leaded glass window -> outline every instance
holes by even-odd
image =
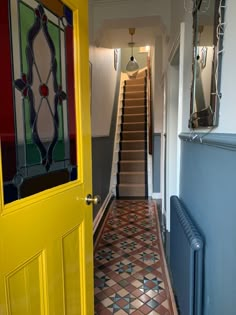
[[[1,126],[0,131],[2,146],[2,155],[4,190],[4,202],[8,203],[58,185],[77,179],[76,142],[75,117],[73,47],[73,15],[71,10],[58,0],[46,0],[38,2],[34,0],[4,0],[2,17],[3,31],[4,29],[3,44],[4,48],[0,56],[0,65],[4,73],[3,83],[0,87],[1,115]]]

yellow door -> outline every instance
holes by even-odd
[[[91,193],[91,145],[89,91],[88,24],[87,0],[48,0],[37,2],[33,0],[2,0],[0,17],[1,21],[0,37],[6,42],[1,50],[0,112],[1,152],[0,176],[0,315],[93,315],[93,259],[92,236],[92,207],[87,205],[85,201],[87,194]],[[73,91],[67,82],[66,76],[74,76]],[[74,124],[69,104],[74,99]],[[45,77],[45,66],[41,65],[48,62],[50,71]],[[72,36],[69,49],[62,46]],[[67,33],[68,23],[73,23],[73,30]],[[23,61],[17,60],[17,49],[19,54]],[[74,128],[75,134],[70,134],[69,128]],[[56,175],[60,180],[53,184]],[[12,95],[8,90],[12,86]],[[73,165],[73,153],[76,158]]]

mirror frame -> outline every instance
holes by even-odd
[[[197,69],[198,62],[199,57],[198,53],[199,31],[201,27],[199,24],[200,12],[202,5],[202,0],[193,0],[193,8],[192,12],[193,20],[193,35],[192,78],[191,96],[190,105],[190,112],[189,125],[188,127],[192,129],[210,127],[214,127],[218,126],[219,120],[219,111],[221,95],[220,89],[221,85],[221,78],[222,56],[223,48],[224,26],[224,22],[225,0],[210,0],[214,2],[214,12],[213,35],[213,54],[211,70],[211,79],[210,90],[208,96],[210,100],[210,104],[202,104],[201,107],[206,106],[202,109],[196,111],[195,104],[196,95]]]

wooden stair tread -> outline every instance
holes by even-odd
[[[122,116],[133,116],[131,117],[136,116],[144,116],[147,114],[141,113],[135,113],[133,114],[125,114]]]
[[[141,109],[146,108],[146,105],[138,105],[136,106],[135,104],[133,107],[132,105],[132,109],[136,109],[139,108],[137,109],[143,108]]]
[[[124,186],[137,187],[145,187],[145,184],[136,184],[130,183],[132,184],[119,184],[119,186],[123,186],[124,188]]]
[[[122,133],[144,133],[145,131],[140,130],[142,131],[139,130],[137,131],[122,131]]]
[[[145,102],[146,102],[146,100],[143,96],[142,98],[140,97],[141,98],[137,98],[131,99],[133,98],[125,99],[123,100],[126,101],[138,101],[139,100],[140,101],[141,100]]]
[[[145,81],[141,82],[143,83],[135,82],[133,82],[137,84],[133,84],[129,86],[136,87],[146,87]],[[128,87],[128,85],[123,85],[126,87]]]
[[[128,99],[129,101],[136,100],[141,100],[146,101],[146,98],[144,97],[140,97],[138,98],[133,98],[135,99],[130,98]],[[136,94],[136,92],[127,92],[130,93],[132,96],[132,94]],[[122,93],[125,94],[127,93]],[[124,100],[126,100],[125,98]]]
[[[121,124],[126,125],[130,125],[141,124],[145,124],[145,122],[131,122],[127,121],[129,122],[124,122]]]
[[[135,160],[121,160],[120,163],[136,163],[137,161]],[[140,161],[140,163],[143,162],[144,164],[145,160],[138,160],[139,163]]]
[[[137,149],[133,150],[120,150],[123,152],[127,152],[125,153],[129,152],[133,152],[131,153],[138,152],[144,152],[145,150],[140,149]]]
[[[131,171],[133,172],[129,171],[122,171],[120,172],[119,173],[119,174],[126,175],[141,175],[146,173],[143,171]]]
[[[138,106],[146,106],[146,100],[142,98],[138,99],[138,98],[136,99],[124,99],[123,102],[124,108],[125,108],[129,107],[128,108],[136,106],[139,104],[141,104]]]
[[[132,142],[145,142],[145,140],[121,140],[121,142],[131,143]]]

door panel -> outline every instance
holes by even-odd
[[[67,83],[66,90],[67,97],[65,101],[69,111],[65,112],[64,105],[58,108],[58,126],[52,126],[57,133],[57,142],[52,151],[52,161],[49,157],[50,145],[41,140],[47,151],[43,174],[39,173],[35,166],[42,157],[36,158],[31,145],[35,143],[28,141],[31,127],[30,122],[25,126],[22,134],[24,138],[24,151],[19,151],[18,143],[19,131],[16,127],[22,125],[20,118],[28,117],[27,104],[20,101],[21,113],[16,120],[11,117],[15,93],[23,93],[19,89],[15,89],[14,82],[20,78],[15,79],[8,66],[4,68],[4,80],[0,78],[0,107],[11,110],[1,113],[1,123],[4,118],[12,123],[0,126],[1,145],[0,164],[0,190],[0,315],[31,315],[80,315],[93,315],[93,270],[92,207],[85,204],[85,196],[91,192],[91,141],[89,97],[88,55],[87,0],[67,0],[66,4],[73,11],[73,32],[69,31],[66,36],[70,37],[73,43],[68,50],[72,48],[74,57],[70,63],[64,76],[62,74],[66,65],[62,62],[58,80],[66,80],[65,76],[74,76],[74,87]],[[72,177],[64,176],[64,180],[56,186],[50,182],[52,172],[67,171]],[[41,122],[47,121],[47,126],[44,130],[41,124],[37,128],[43,139],[54,137],[52,130],[48,126],[51,122],[43,118]],[[13,97],[8,97],[2,89],[7,85],[5,81],[7,76],[13,89],[12,93]],[[20,169],[24,178],[23,185],[20,177],[15,178],[15,174],[19,174],[19,157],[21,153],[24,161]],[[0,33],[9,31],[9,25],[5,17]],[[60,153],[65,157],[69,149],[70,166],[60,158]],[[8,193],[10,199],[6,203],[6,181],[9,185]],[[42,184],[40,175],[45,176],[47,185]],[[3,0],[3,8],[8,9],[8,1]],[[41,1],[45,5],[52,6],[52,1]],[[41,85],[42,89],[41,93],[47,93],[47,88]],[[53,8],[62,14],[60,5]],[[72,121],[65,132],[67,119]],[[43,97],[43,104],[47,107],[47,98]],[[56,29],[51,24],[51,33],[55,33]],[[9,0],[9,4],[17,3],[17,0]],[[34,0],[27,0],[23,3],[34,3]],[[71,172],[74,164],[77,172]],[[11,194],[17,194],[17,198],[11,198]],[[49,112],[42,115],[52,115],[48,106]],[[14,18],[12,11],[8,17]],[[19,181],[12,182],[12,177]],[[61,146],[64,141],[64,147],[61,151]],[[65,141],[67,135],[70,142]],[[41,152],[36,144],[37,152]],[[1,61],[5,51],[0,56]],[[35,43],[39,46],[43,43]],[[25,98],[21,94],[21,100]],[[22,5],[24,10],[28,9]]]
[[[81,294],[80,289],[80,271],[79,254],[81,245],[80,242],[81,236],[83,232],[82,229],[82,225],[74,229],[64,236],[62,241],[63,261],[64,280],[65,286],[64,285],[65,293],[65,302],[66,312],[69,314],[76,314],[75,310],[80,310],[80,301],[76,297]]]
[[[45,277],[43,275],[43,255],[44,254],[40,253],[10,273],[6,278],[6,291],[8,303],[8,312],[11,314],[44,314],[44,310],[40,307],[46,304],[44,304],[43,286],[42,286]]]

